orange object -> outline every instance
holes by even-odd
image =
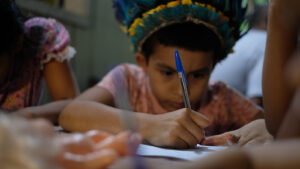
[[[85,135],[90,138],[96,143],[98,143],[102,141],[108,137],[113,135],[111,134],[103,131],[95,130],[91,130],[89,131],[85,134]]]
[[[62,146],[62,150],[57,159],[60,165],[65,169],[98,169],[105,168],[116,160],[120,156],[124,156],[129,155],[135,152],[130,151],[135,151],[142,139],[139,134],[133,134],[129,132],[124,132],[114,135],[102,131],[92,130],[82,134],[68,134],[57,138],[58,142]],[[129,139],[131,139],[134,145],[129,145]]]
[[[118,152],[120,156],[122,156],[129,155],[130,153],[129,143],[128,141],[130,137],[130,133],[128,132],[123,132],[115,136],[111,136],[107,138],[101,142],[96,145],[96,149],[98,150],[105,149],[112,149]]]

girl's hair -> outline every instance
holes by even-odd
[[[192,22],[186,22],[184,23],[179,23],[170,25],[159,30],[149,37],[142,46],[142,52],[145,56],[148,62],[150,56],[154,51],[155,46],[159,44],[166,46],[182,48],[193,51],[214,52],[214,59],[213,57],[214,65],[221,57],[219,56],[223,54],[220,40],[216,34],[212,30],[201,24],[196,24]]]
[[[1,35],[0,46],[0,55],[6,52],[10,52],[18,41],[20,37],[20,36],[24,34],[24,23],[23,18],[20,12],[16,6],[14,0],[1,0],[0,5],[0,19],[1,23],[0,30]]]
[[[4,85],[0,87],[0,93],[4,94],[0,101],[0,105],[2,105],[7,97],[9,93],[15,91],[19,89],[31,80],[34,75],[33,71],[34,71],[33,67],[39,66],[40,62],[36,56],[39,50],[42,41],[43,31],[38,27],[34,27],[30,29],[26,34],[25,29],[23,17],[20,12],[16,5],[14,0],[0,0],[0,20],[1,24],[0,29],[1,36],[0,45],[0,56],[5,53],[7,53],[9,58],[13,61],[11,66],[7,73],[7,76]],[[30,93],[30,98],[32,98],[33,91],[33,87]],[[20,41],[22,36],[24,41]]]

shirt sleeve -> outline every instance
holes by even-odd
[[[126,109],[130,108],[130,106],[128,102],[126,101],[129,101],[129,97],[128,95],[129,91],[128,84],[128,72],[125,65],[121,65],[117,66],[113,69],[106,75],[102,78],[102,79],[97,85],[97,86],[102,87],[109,91],[112,95],[114,99],[116,106],[116,107]]]
[[[227,87],[228,109],[230,110],[229,113],[230,118],[233,125],[239,128],[248,123],[251,122],[256,114],[260,111],[261,111],[261,108],[256,105],[256,104],[249,100],[244,96],[242,95],[237,91],[228,87]]]
[[[41,57],[41,67],[43,68],[44,65],[54,59],[55,60],[61,62],[71,59],[75,54],[76,52],[74,48],[70,46],[70,37],[69,33],[63,25],[59,22],[54,19],[49,19],[40,17],[36,17],[29,20],[25,22],[25,32],[28,34],[41,34],[41,40],[38,41],[41,43],[41,49],[42,49],[40,57]]]

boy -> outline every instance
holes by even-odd
[[[173,165],[175,169],[245,169],[300,169],[300,163],[299,159],[300,155],[300,132],[300,127],[299,123],[300,111],[299,101],[300,97],[300,83],[299,79],[300,75],[300,71],[299,67],[300,63],[299,41],[293,39],[299,37],[299,31],[300,11],[299,12],[300,1],[296,0],[289,1],[287,4],[285,0],[273,0],[271,3],[268,33],[269,31],[268,41],[266,50],[270,50],[270,52],[266,54],[265,62],[276,70],[281,68],[282,62],[270,62],[270,60],[274,60],[274,56],[273,49],[280,46],[285,47],[292,45],[284,50],[280,48],[276,57],[280,58],[281,57],[287,59],[288,64],[282,69],[284,70],[280,76],[277,75],[277,83],[283,81],[287,83],[287,89],[292,90],[292,99],[288,101],[289,107],[283,111],[279,126],[276,120],[270,120],[268,127],[275,127],[279,129],[276,133],[278,140],[272,144],[255,146],[248,148],[238,148],[236,147],[230,148],[224,151],[215,153],[205,158],[196,160],[190,163],[182,163],[170,161],[163,162],[160,158],[160,161],[151,159],[148,161],[152,164],[149,168],[157,168],[163,166],[167,166],[169,169]],[[126,169],[127,164],[118,162],[112,168],[121,168]],[[279,97],[285,87],[277,88],[277,91],[273,97]],[[273,71],[265,71],[264,79],[268,80],[268,77],[273,75]],[[273,88],[273,84],[267,83],[264,88]],[[276,115],[273,119],[278,118],[278,114],[271,114],[269,116]],[[286,102],[279,102],[281,107]],[[274,101],[264,99],[264,101],[272,102]],[[278,104],[273,106],[275,111]],[[278,40],[274,42],[274,38]],[[270,97],[273,96],[269,92]],[[271,104],[269,108],[273,108]],[[279,24],[283,27],[278,27]],[[289,78],[287,81],[285,77]],[[282,100],[287,98],[281,98]]]
[[[208,84],[209,77],[216,63],[226,57],[235,42],[240,36],[240,28],[245,10],[240,1],[231,1],[229,6],[218,1],[213,1],[206,3],[187,1],[171,1],[163,2],[154,0],[145,2],[125,1],[114,1],[117,18],[127,29],[136,50],[136,60],[139,66],[125,64],[118,66],[105,76],[98,85],[88,90],[81,95],[62,112],[59,120],[62,127],[72,131],[85,131],[91,129],[102,129],[113,133],[117,133],[125,129],[120,120],[124,109],[130,109],[137,123],[138,130],[143,136],[145,140],[154,145],[168,147],[184,148],[191,147],[204,140],[204,136],[210,136],[239,128],[260,116],[260,109],[236,92],[220,82]],[[190,102],[193,110],[184,108],[183,98],[175,65],[174,54],[176,48],[180,53],[187,78]],[[234,135],[225,135],[225,140],[236,141]],[[232,18],[227,17],[226,14]]]

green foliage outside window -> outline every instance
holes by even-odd
[[[269,2],[271,0],[255,0],[255,4],[259,5],[263,5]]]

